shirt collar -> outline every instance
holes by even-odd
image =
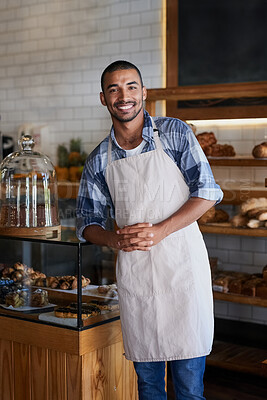
[[[154,136],[153,131],[152,123],[150,117],[150,116],[146,110],[144,110],[144,124],[142,133],[142,137],[145,141],[150,142],[152,141]],[[112,140],[115,145],[121,149],[115,137],[114,129],[113,124],[110,131],[110,135]]]

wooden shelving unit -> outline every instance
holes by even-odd
[[[207,365],[223,368],[229,370],[255,374],[260,376],[267,377],[267,366],[266,368],[267,350],[265,349],[252,347],[234,344],[233,343],[215,340],[213,346],[212,352],[207,358]]]
[[[238,156],[234,157],[226,157],[222,158],[218,157],[208,157],[208,160],[211,166],[224,166],[226,167],[237,166],[243,167],[241,166],[258,167],[267,167],[267,159],[257,159],[252,157],[244,156]]]
[[[230,223],[223,223],[219,224],[211,223],[210,224],[200,225],[199,226],[202,233],[218,234],[229,235],[250,236],[255,237],[267,237],[267,228],[259,228],[255,229],[245,228],[237,228],[231,227]]]
[[[250,305],[263,307],[267,307],[267,299],[265,299],[258,297],[248,296],[235,294],[229,293],[225,293],[214,291],[213,292],[213,296],[215,300],[219,300],[224,301],[237,303]]]

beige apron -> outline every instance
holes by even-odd
[[[126,358],[135,361],[163,361],[192,358],[207,355],[211,349],[213,337],[213,307],[210,270],[206,248],[196,221],[189,226],[171,234],[148,251],[119,252],[116,269],[123,337]],[[116,222],[119,227],[144,222],[158,223],[171,215],[181,207],[189,198],[189,190],[179,169],[172,159],[164,152],[153,119],[155,150],[127,158],[111,161],[111,138],[109,143],[106,179],[114,205]]]

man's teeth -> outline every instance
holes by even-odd
[[[133,106],[131,103],[130,105],[118,106],[119,109],[125,110],[129,109]]]

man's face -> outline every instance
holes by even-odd
[[[133,120],[140,112],[143,108],[143,102],[146,98],[146,88],[142,86],[138,72],[134,69],[127,69],[125,70],[118,70],[111,73],[106,73],[104,77],[104,92],[100,92],[101,103],[107,107],[112,117],[121,122],[128,122]]]

